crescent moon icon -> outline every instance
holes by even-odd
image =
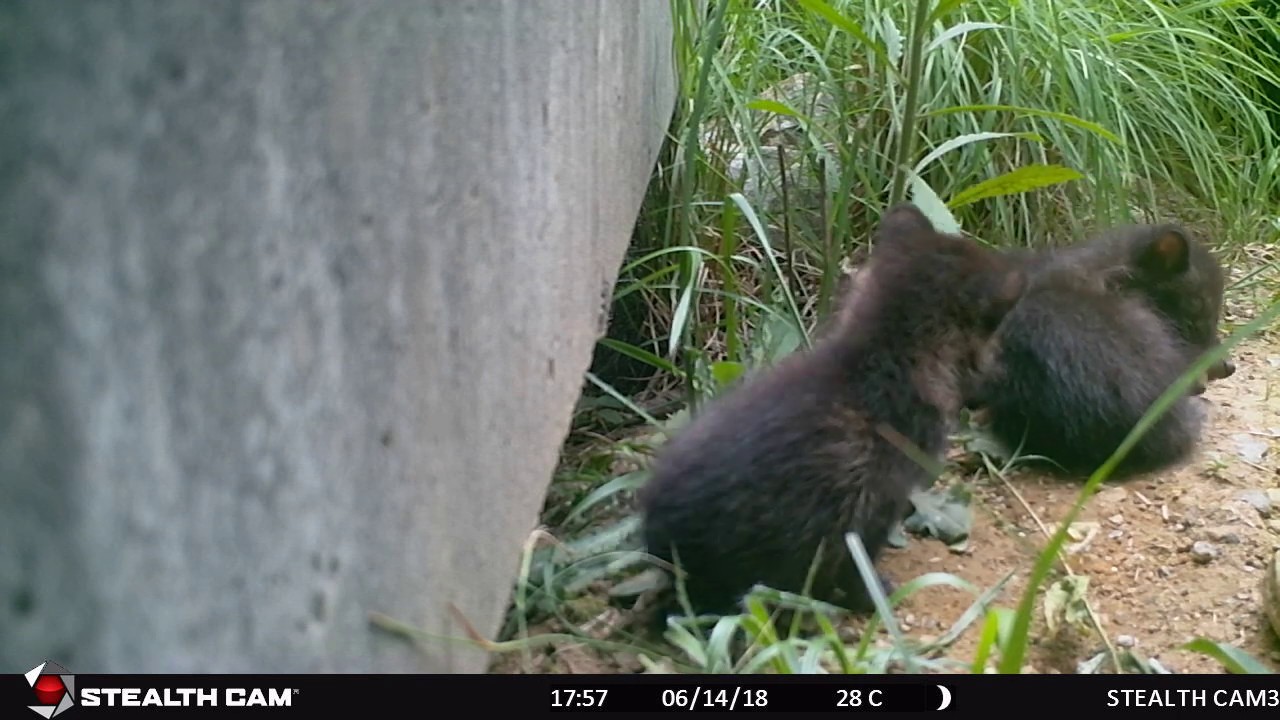
[[[942,695],[942,701],[937,710],[941,711],[949,707],[951,700],[951,694],[945,686],[937,685],[938,688]]]

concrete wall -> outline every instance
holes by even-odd
[[[21,672],[48,658],[76,672],[482,672],[485,656],[457,644],[413,646],[369,627],[368,613],[380,611],[439,634],[462,635],[446,610],[451,602],[483,632],[494,633],[510,596],[521,543],[534,526],[673,103],[668,0],[428,0],[364,2],[167,0],[154,2],[5,3],[0,12],[0,402],[0,672]]]

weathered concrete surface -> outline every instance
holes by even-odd
[[[494,632],[509,599],[521,543],[533,527],[649,174],[673,104],[668,0],[315,2],[165,2],[7,3],[0,9],[0,538],[0,672],[22,672],[48,657],[75,672],[482,671],[484,656],[459,644],[433,643],[421,650],[369,627],[368,613],[379,611],[438,634],[462,635],[446,609],[451,602],[483,632]]]

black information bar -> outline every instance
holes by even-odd
[[[326,714],[397,716],[460,710],[543,714],[636,712],[831,713],[890,712],[983,714],[1045,708],[1087,718],[1091,713],[1154,711],[1180,709],[1267,713],[1280,718],[1280,675],[876,675],[429,675],[407,674],[365,675],[312,674],[202,675],[104,675],[57,672],[0,674],[0,717],[50,717],[68,720],[95,717],[183,716],[250,718],[295,716],[313,718]]]
[[[954,707],[951,691],[943,684],[927,682],[885,684],[869,683],[865,677],[846,682],[836,679],[822,684],[802,683],[756,683],[747,678],[727,682],[722,678],[709,679],[702,683],[677,681],[656,684],[576,683],[555,684],[550,690],[549,709],[553,711],[577,710],[676,711],[784,712],[843,711],[921,712],[944,710]]]

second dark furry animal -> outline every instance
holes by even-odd
[[[824,550],[810,595],[851,609],[868,608],[866,591],[844,540],[844,533],[856,530],[874,562],[894,525],[911,511],[909,494],[933,481],[930,474],[877,429],[887,426],[936,459],[944,448],[949,422],[959,411],[968,385],[996,327],[1024,290],[1025,276],[1012,260],[966,239],[939,234],[917,208],[905,204],[886,212],[877,231],[877,242],[856,299],[832,330],[810,350],[793,354],[709,404],[659,453],[640,498],[647,551],[669,562],[678,557],[694,612],[720,614],[740,611],[739,599],[757,583],[792,592],[801,591],[821,543]]]
[[[1032,277],[1030,290],[1000,328],[995,368],[975,404],[985,406],[995,435],[1011,449],[1021,446],[1021,454],[1047,456],[1069,474],[1087,476],[1107,460],[1154,401],[1204,352],[1217,344],[1223,292],[1223,271],[1208,250],[1177,225],[1129,225],[1112,229],[1089,242],[1062,249],[1021,254]],[[1204,414],[1197,397],[1182,397],[1142,439],[1112,475],[1118,478],[1172,466],[1185,460],[1198,443]],[[1206,375],[1209,381],[1234,373],[1230,359],[1215,364]],[[1204,392],[1203,379],[1188,395]]]

